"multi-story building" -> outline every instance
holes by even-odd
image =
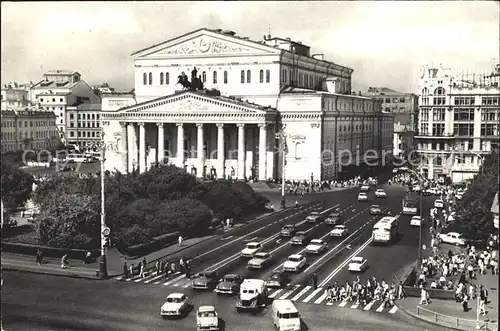
[[[30,110],[1,110],[1,149],[2,153],[24,150],[29,149],[33,150],[52,149],[57,147],[60,142],[59,135],[57,134],[56,117],[54,113],[50,111]]]
[[[234,178],[243,179],[252,177],[261,180],[284,177],[290,179],[334,179],[381,158],[383,153],[392,152],[393,114],[382,112],[379,102],[368,97],[351,94],[351,78],[353,69],[326,60],[322,54],[311,54],[309,46],[289,39],[266,36],[260,42],[237,36],[233,31],[213,30],[203,28],[133,53],[135,73],[135,98],[120,96],[107,99],[101,115],[105,144],[119,147],[107,149],[105,165],[107,169],[127,172],[137,169],[142,172],[157,162],[170,162],[200,177]],[[286,143],[288,152],[285,156],[280,152]],[[111,107],[115,102],[122,104],[122,108]]]
[[[50,71],[44,74],[43,80],[34,85],[31,90],[33,101],[36,101],[41,109],[48,111],[53,111],[57,117],[57,126],[62,140],[66,142],[68,138],[66,134],[67,124],[67,107],[72,106],[76,106],[84,102],[91,103],[100,103],[100,98],[94,91],[85,81],[81,79],[81,75],[77,71],[58,70]]]
[[[455,183],[472,178],[479,171],[484,155],[489,153],[498,147],[500,113],[500,64],[490,73],[483,73],[452,75],[451,69],[446,69],[441,66],[437,68],[425,66],[421,69],[419,111],[419,129],[417,138],[419,154],[422,156],[421,173],[430,179],[444,181],[448,178]]]
[[[382,105],[382,111],[394,114],[393,154],[401,158],[406,159],[416,153],[411,153],[417,148],[414,144],[414,134],[417,130],[418,116],[418,95],[411,93],[404,93],[396,91],[386,87],[369,87],[368,91],[363,94],[377,99]]]
[[[101,141],[100,115],[101,111],[101,103],[82,103],[76,106],[68,106],[66,116],[67,130],[66,128],[67,143],[71,145],[78,146],[80,150],[92,149],[96,149],[96,142]]]
[[[0,98],[2,110],[12,109],[31,108],[34,106],[31,102],[30,97],[30,92],[31,86],[27,84],[10,83],[4,85],[1,89],[1,94]]]

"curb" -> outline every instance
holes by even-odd
[[[443,324],[441,324],[431,319],[426,318],[420,316],[415,313],[411,312],[408,310],[403,308],[399,305],[398,305],[396,300],[395,304],[398,308],[400,310],[409,316],[420,320],[425,322],[436,326],[449,328],[451,330],[466,331],[471,330],[473,329],[459,328],[458,328]]]

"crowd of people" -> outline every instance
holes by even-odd
[[[166,277],[164,278],[169,278],[180,273],[184,273],[188,279],[191,274],[191,268],[190,259],[181,257],[179,260],[173,260],[169,261],[160,259],[156,261],[154,267],[150,268],[147,268],[147,260],[145,256],[143,260],[136,265],[132,262],[129,266],[125,260],[123,267],[123,278],[126,279],[136,276],[143,278],[148,276],[150,272],[155,272],[156,276],[163,275]]]
[[[328,181],[310,180],[312,181],[304,180],[299,181],[295,180],[291,181],[286,181],[285,186],[286,192],[291,195],[301,195],[317,192],[322,192],[328,189],[339,188],[345,188],[356,187],[366,182],[367,181],[374,182],[374,185],[377,185],[377,178],[370,178],[364,179],[360,176],[355,176],[354,178],[347,180],[332,180]],[[275,180],[269,179],[268,183],[280,184],[282,182],[279,180]],[[281,186],[277,188],[281,191]]]

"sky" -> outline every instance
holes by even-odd
[[[133,89],[133,60],[130,53],[203,27],[235,31],[240,36],[247,36],[254,40],[261,40],[270,28],[272,36],[290,38],[311,46],[311,53],[325,53],[325,59],[353,68],[353,91],[365,91],[370,86],[384,86],[403,92],[417,92],[419,68],[425,64],[443,65],[453,70],[490,71],[494,64],[499,62],[499,23],[500,5],[493,1],[440,1],[379,1],[375,2],[353,1],[327,2],[229,2],[181,2],[53,2],[1,2],[1,84],[13,81],[21,83],[40,80],[44,72],[58,69],[77,70],[90,85],[106,82],[119,89]]]

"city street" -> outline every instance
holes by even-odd
[[[105,281],[96,281],[7,271],[3,273],[2,302],[2,321],[4,330],[121,330],[125,331],[150,330],[162,330],[191,331],[196,325],[193,311],[187,317],[177,320],[163,320],[159,315],[160,307],[171,290],[154,286],[132,286],[128,283],[111,280]],[[304,325],[303,330],[320,331],[330,331],[334,320],[336,330],[348,331],[371,330],[398,331],[402,330],[415,331],[429,330],[442,331],[446,329],[422,322],[403,313],[389,316],[367,312],[363,314],[354,309],[337,309],[333,307],[312,305],[297,303]],[[220,298],[210,293],[199,293],[195,299],[195,308],[202,304],[214,304],[226,325],[226,330],[253,331],[272,330],[272,322],[268,309],[255,315],[243,313],[238,314],[234,308],[235,298]],[[185,292],[184,288],[177,291]]]

